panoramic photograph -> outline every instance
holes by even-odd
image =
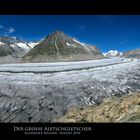
[[[86,123],[117,122],[140,122],[140,15],[0,15],[0,122],[3,123],[55,123]]]

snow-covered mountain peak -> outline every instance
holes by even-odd
[[[111,50],[106,53],[103,53],[104,56],[111,57],[121,56],[123,53],[116,50]]]

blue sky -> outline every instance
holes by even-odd
[[[79,41],[95,45],[103,52],[107,52],[111,49],[115,49],[123,52],[129,50],[133,49],[140,48],[140,16],[138,15],[0,15],[0,35],[16,36],[22,38],[26,40],[39,40],[43,38],[45,36],[57,30],[62,31],[69,35],[78,39]]]

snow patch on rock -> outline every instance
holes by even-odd
[[[2,42],[0,42],[0,46],[3,45],[5,44]]]
[[[71,43],[70,45],[67,41],[66,44],[68,46],[70,46],[71,45]]]
[[[29,42],[28,44],[31,48],[35,48],[33,47],[35,46],[39,43],[37,42],[38,43],[35,42]]]
[[[86,44],[80,42],[77,40],[73,38],[73,41],[83,46]]]

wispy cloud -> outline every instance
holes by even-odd
[[[15,30],[13,27],[10,27],[7,29],[8,33],[12,33],[16,31]]]
[[[5,28],[1,25],[0,24],[0,29],[1,29]]]
[[[10,34],[16,31],[13,27],[5,27],[2,25],[0,25],[0,28],[1,34],[6,35]]]

